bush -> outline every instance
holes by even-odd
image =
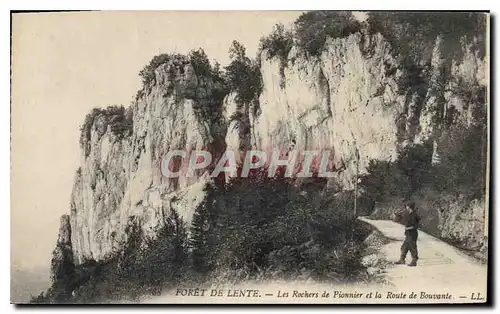
[[[193,218],[191,228],[191,235],[189,239],[189,245],[191,252],[191,257],[193,268],[198,272],[202,274],[206,274],[210,271],[214,270],[216,266],[216,261],[215,248],[216,244],[214,231],[217,218],[218,220],[216,209],[212,204],[212,199],[214,196],[216,187],[212,185],[207,185],[204,190],[206,196],[204,201],[196,209]]]
[[[126,281],[133,285],[141,288],[156,287],[161,287],[162,285],[175,283],[179,279],[183,268],[187,262],[187,230],[185,224],[174,209],[170,209],[170,214],[165,218],[165,223],[156,233],[157,236],[153,239],[145,237],[137,220],[131,219],[126,232],[128,236],[127,242],[123,251],[116,257],[117,273],[118,281]]]
[[[197,49],[199,50],[193,50],[189,53],[188,58],[191,65],[192,65],[197,76],[204,77],[208,77],[212,75],[212,68],[210,64],[209,60],[206,54],[202,48]]]
[[[359,31],[361,27],[360,23],[355,19],[351,12],[337,11],[313,11],[311,12],[303,13],[295,22],[295,36],[297,40],[297,45],[312,56],[319,56],[324,48],[327,38],[343,38]]]
[[[278,57],[280,61],[280,74],[281,78],[280,85],[283,89],[285,85],[285,74],[284,69],[286,68],[288,59],[288,55],[290,51],[293,46],[293,33],[289,30],[285,29],[284,24],[278,23],[280,24],[276,24],[271,34],[266,37],[261,38],[259,48],[259,59],[263,50],[267,50],[267,58],[271,59],[275,57]]]
[[[406,198],[411,194],[409,188],[408,178],[399,168],[396,163],[390,163],[392,162],[371,160],[369,163],[367,170],[367,174],[360,176],[360,186],[365,194],[370,198],[377,202],[382,202],[392,198]]]

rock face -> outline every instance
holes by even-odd
[[[50,295],[56,300],[64,301],[68,298],[72,290],[72,287],[74,275],[74,259],[71,240],[71,229],[69,215],[63,215],[60,220],[60,225],[59,234],[55,248],[52,254],[51,269],[51,277],[52,285],[49,291]]]
[[[380,33],[372,34],[362,31],[343,38],[329,39],[321,55],[316,57],[308,56],[295,46],[290,52],[283,69],[279,58],[268,58],[267,51],[261,53],[261,71],[263,82],[263,90],[258,100],[259,108],[254,104],[237,105],[234,92],[217,101],[221,108],[221,113],[212,111],[210,117],[204,116],[200,110],[204,97],[210,97],[211,90],[216,88],[215,83],[203,81],[190,63],[169,61],[157,67],[152,81],[146,84],[129,110],[132,117],[132,130],[125,137],[113,133],[113,117],[97,114],[82,145],[81,168],[76,174],[71,203],[71,243],[77,264],[91,258],[99,260],[120,249],[126,236],[124,230],[130,215],[139,218],[144,232],[151,237],[170,209],[176,209],[185,221],[190,222],[194,210],[205,197],[203,189],[208,179],[208,173],[202,170],[193,177],[165,178],[161,172],[162,158],[166,152],[177,149],[187,151],[207,149],[219,157],[225,149],[286,149],[299,151],[321,149],[333,151],[332,166],[337,172],[332,181],[339,189],[353,189],[357,157],[359,153],[359,171],[363,174],[370,160],[395,160],[399,147],[434,139],[437,131],[436,115],[444,116],[454,114],[453,124],[472,124],[472,112],[475,106],[485,106],[484,101],[471,102],[465,99],[457,86],[482,86],[486,84],[484,59],[463,44],[461,60],[452,60],[442,54],[442,40],[438,37],[429,59],[421,62],[430,65],[426,71],[430,78],[424,94],[400,83],[408,74],[393,54],[390,44]],[[442,78],[443,66],[450,70],[451,78]],[[240,120],[231,119],[236,112]],[[447,234],[457,230],[446,229]]]
[[[171,208],[176,209],[183,219],[189,222],[197,205],[203,200],[202,190],[204,185],[203,173],[190,179],[183,175],[176,178],[167,178],[162,175],[161,168],[164,153],[173,150],[183,150],[187,151],[204,149],[215,150],[220,145],[224,145],[225,128],[218,125],[216,120],[210,124],[198,115],[197,106],[201,105],[194,99],[178,96],[189,89],[196,90],[200,84],[190,64],[176,64],[172,61],[158,67],[155,71],[155,81],[144,88],[144,94],[132,105],[133,121],[133,131],[131,136],[121,139],[114,135],[109,124],[104,115],[98,115],[91,126],[88,155],[82,150],[81,169],[76,175],[71,204],[71,226],[75,231],[72,235],[73,250],[79,264],[86,259],[100,260],[116,249],[120,249],[124,239],[124,228],[130,216],[136,216],[140,221],[146,235],[153,236],[155,228],[162,225],[163,219]]]
[[[398,143],[398,131],[396,121],[401,114],[408,115],[404,110],[405,97],[398,95],[397,78],[401,73],[387,75],[384,64],[395,68],[395,60],[391,57],[389,45],[380,34],[369,36],[357,33],[346,38],[330,40],[320,57],[314,60],[309,60],[295,48],[289,54],[288,65],[284,71],[284,88],[280,86],[279,60],[262,58],[262,71],[264,83],[264,90],[260,98],[262,112],[254,121],[254,145],[262,149],[293,146],[296,151],[329,149],[334,152],[333,167],[338,170],[338,183],[345,188],[352,188],[356,170],[356,151],[359,151],[359,162],[361,171],[367,166],[369,159],[387,160],[395,157]],[[373,53],[364,50],[372,49]],[[363,43],[364,38],[369,41]]]
[[[464,206],[463,195],[457,198],[449,201],[452,203],[445,207],[437,207],[440,214],[440,218],[439,229],[441,237],[445,239],[449,239],[454,242],[467,249],[480,252],[482,255],[487,254],[487,236],[485,220],[485,206],[484,201],[480,201],[474,200]]]

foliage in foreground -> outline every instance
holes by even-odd
[[[192,242],[193,262],[198,269],[207,273],[213,271],[232,271],[244,268],[249,274],[270,273],[288,278],[296,276],[302,272],[308,272],[312,278],[319,280],[345,281],[357,278],[364,271],[359,261],[362,248],[361,242],[364,236],[355,223],[352,215],[353,197],[352,193],[343,192],[333,195],[325,191],[325,182],[317,178],[299,188],[291,180],[281,177],[268,178],[265,170],[254,172],[250,178],[234,178],[222,189],[216,186],[207,186],[207,195],[212,195],[195,213],[192,230]]]
[[[155,240],[144,238],[137,220],[132,219],[127,232],[129,236],[123,252],[117,253],[104,261],[88,261],[76,267],[75,272],[62,291],[49,290],[47,295],[34,298],[31,302],[54,302],[57,296],[64,296],[64,300],[57,298],[58,302],[86,303],[124,300],[137,301],[141,295],[158,293],[162,289],[191,281],[198,284],[204,281],[216,281],[221,279],[222,274],[233,274],[231,281],[260,277],[272,279],[284,278],[293,279],[303,275],[319,281],[342,282],[366,279],[366,270],[361,264],[362,242],[366,236],[366,230],[356,224],[352,213],[353,199],[352,193],[341,192],[336,194],[326,191],[324,179],[312,178],[299,189],[291,180],[282,177],[268,178],[266,171],[255,172],[248,178],[237,178],[225,184],[209,184],[206,188],[206,199],[195,211],[188,238],[188,230],[180,217],[173,210]],[[236,273],[246,274],[239,278]]]
[[[64,278],[57,278],[47,292],[43,293],[36,297],[32,298],[31,303],[90,303],[111,302],[121,300],[137,301],[140,296],[146,293],[154,294],[167,284],[174,285],[182,280],[184,271],[187,265],[187,229],[183,221],[173,209],[166,219],[164,225],[158,231],[157,236],[154,240],[144,237],[138,220],[132,217],[127,228],[127,239],[123,251],[114,253],[102,261],[88,260],[74,267],[74,272]]]

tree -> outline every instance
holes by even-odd
[[[329,38],[342,38],[347,36],[360,30],[360,24],[350,12],[342,11],[310,11],[312,12],[303,13],[295,22],[295,36],[297,40],[297,45],[311,55],[315,56],[320,55],[328,37]]]
[[[232,44],[229,50],[229,53],[230,59],[235,60],[239,60],[245,62],[242,60],[249,60],[246,56],[246,49],[242,44],[235,40],[233,40]]]
[[[237,97],[236,100],[241,103],[249,103],[260,95],[262,88],[262,78],[258,64],[246,56],[246,49],[242,44],[235,40],[234,40],[229,50],[229,53],[231,60],[230,64],[225,68],[226,72],[226,82],[228,82],[229,88],[232,91],[237,93]]]
[[[260,39],[260,50],[268,50],[268,57],[271,58],[278,56],[282,60],[286,61],[288,54],[291,49],[293,45],[293,34],[290,30],[286,29],[282,23],[279,23],[274,26],[272,33],[267,36]]]
[[[195,71],[197,76],[200,77],[209,77],[213,74],[209,59],[208,58],[205,52],[202,48],[199,48],[199,49],[191,51],[188,56],[189,60]]]
[[[165,220],[165,225],[160,228],[155,239],[150,239],[147,243],[143,254],[144,258],[141,262],[146,282],[155,287],[161,286],[163,284],[176,282],[180,279],[185,266],[187,265],[187,231],[185,223],[175,210],[172,207],[168,216]]]
[[[215,228],[217,220],[217,217],[214,206],[212,206],[215,190],[214,186],[208,184],[204,189],[206,195],[205,199],[196,209],[193,218],[191,228],[191,235],[189,239],[189,246],[191,249],[191,253],[194,269],[200,273],[205,274],[214,269],[216,265],[216,257]]]

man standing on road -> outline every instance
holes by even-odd
[[[420,219],[415,210],[415,202],[411,202],[405,205],[406,209],[408,212],[408,218],[405,229],[405,239],[401,247],[401,255],[400,260],[395,263],[398,264],[405,264],[406,254],[410,251],[412,258],[412,262],[407,265],[413,267],[417,265],[418,256],[417,243],[418,234],[418,230]]]

